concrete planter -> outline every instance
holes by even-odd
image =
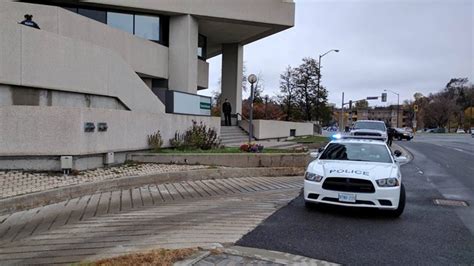
[[[254,153],[245,153],[213,154],[170,154],[148,153],[134,153],[127,156],[129,160],[138,162],[147,163],[180,164],[194,164],[215,166],[238,167],[244,168],[251,167],[306,167],[311,158],[307,153],[286,153],[276,154]]]

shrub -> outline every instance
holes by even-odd
[[[171,140],[170,138],[170,144],[172,148],[178,149],[180,150],[185,148],[184,141],[184,134],[180,134],[178,133],[180,132],[176,131],[174,136]]]
[[[160,131],[159,130],[155,133],[150,135],[148,135],[148,144],[151,148],[155,150],[159,150],[161,147],[163,143],[163,142]]]
[[[218,148],[220,145],[220,141],[217,132],[213,129],[208,127],[201,122],[199,124],[195,121],[193,121],[193,126],[182,134],[179,134],[179,132],[176,132],[174,138],[170,140],[171,146],[177,149],[197,149],[208,150],[214,148]]]

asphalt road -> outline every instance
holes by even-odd
[[[301,195],[267,219],[254,230],[239,240],[238,245],[276,250],[344,264],[372,265],[377,264],[434,265],[459,264],[474,265],[474,140],[468,136],[431,136],[418,136],[412,141],[397,142],[414,154],[414,161],[401,167],[407,192],[407,203],[404,214],[398,219],[387,218],[379,211],[326,206],[311,210],[306,209]],[[432,200],[444,198],[466,200],[471,206],[465,207],[437,206]]]

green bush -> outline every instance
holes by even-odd
[[[159,150],[163,144],[163,142],[160,131],[159,130],[155,133],[150,135],[148,135],[148,144],[151,148],[155,150]]]
[[[174,138],[170,139],[170,145],[174,148],[181,150],[190,149],[194,149],[209,150],[213,148],[218,148],[220,145],[220,141],[217,132],[213,129],[208,127],[201,122],[199,124],[195,121],[193,121],[193,126],[182,134],[179,134],[179,132],[176,132]]]

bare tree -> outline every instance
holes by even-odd
[[[295,103],[295,91],[296,87],[295,80],[295,75],[294,70],[291,66],[287,66],[285,70],[280,76],[280,100],[286,113],[286,119],[287,121],[291,120],[292,114],[292,110]]]

